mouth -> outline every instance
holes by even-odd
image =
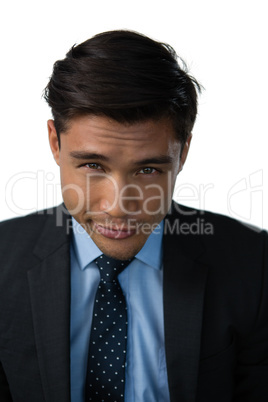
[[[136,233],[136,229],[132,229],[124,227],[118,227],[120,226],[114,227],[102,226],[94,222],[93,231],[100,234],[107,238],[114,239],[119,239],[117,240],[125,239],[132,236]]]

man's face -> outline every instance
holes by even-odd
[[[53,121],[49,119],[48,124],[50,145],[55,159],[60,168],[62,189],[64,203],[71,214],[85,229],[103,253],[117,259],[126,259],[135,255],[142,247],[153,229],[164,217],[169,210],[176,178],[186,158],[190,142],[189,138],[181,154],[181,146],[168,119],[150,120],[129,125],[119,123],[106,117],[92,116],[86,116],[73,119],[67,131],[61,135],[61,145],[60,150]]]

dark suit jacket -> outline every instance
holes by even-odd
[[[174,204],[172,213],[167,215],[164,239],[164,320],[167,368],[171,402],[268,402],[268,321],[267,234],[248,227],[231,219],[214,214],[195,211]],[[70,276],[68,220],[68,216],[61,213],[63,207],[4,222],[0,226],[0,306],[0,401],[33,402],[70,402]]]

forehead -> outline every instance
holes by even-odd
[[[174,129],[170,120],[166,118],[162,118],[158,120],[148,120],[132,124],[120,123],[107,117],[99,116],[84,116],[72,119],[65,134],[62,135],[63,139],[70,144],[76,145],[89,144],[96,142],[100,144],[115,145],[119,147],[135,146],[142,146],[149,145],[153,147],[160,144],[179,143]]]

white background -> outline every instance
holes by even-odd
[[[183,171],[179,176],[174,198],[185,204],[226,214],[261,227],[268,228],[268,198],[267,117],[268,69],[267,46],[268,32],[266,0],[231,0],[219,1],[211,0],[157,1],[135,0],[90,1],[76,0],[16,1],[2,2],[0,13],[1,46],[0,50],[1,90],[0,195],[0,220],[28,213],[38,209],[61,203],[58,169],[50,153],[47,140],[46,121],[50,117],[50,110],[41,96],[52,70],[53,62],[63,57],[70,47],[102,31],[125,28],[141,32],[155,39],[169,43],[188,64],[191,74],[197,78],[205,88],[200,101],[199,113],[189,156]]]

